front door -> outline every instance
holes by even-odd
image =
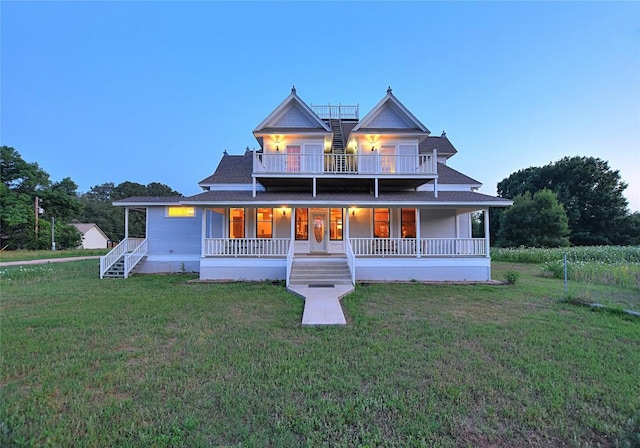
[[[328,211],[312,211],[310,224],[311,228],[310,237],[310,248],[311,252],[327,252],[328,228]]]

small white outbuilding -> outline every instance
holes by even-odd
[[[102,249],[107,248],[109,239],[96,223],[71,223],[70,225],[74,226],[82,235],[82,244],[77,248],[86,249]]]

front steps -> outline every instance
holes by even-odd
[[[316,286],[345,285],[352,285],[351,274],[346,257],[337,256],[333,257],[298,257],[294,258],[289,279],[289,286],[296,286],[307,285]]]
[[[103,274],[103,278],[124,278],[124,254]],[[146,258],[144,255],[140,260],[130,271],[129,276],[133,274],[136,270]]]

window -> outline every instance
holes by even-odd
[[[390,234],[389,232],[390,226],[390,214],[388,208],[382,209],[375,208],[374,211],[374,238],[389,238]]]
[[[269,208],[258,208],[256,212],[256,220],[257,224],[256,229],[256,238],[273,238],[273,209]]]
[[[330,211],[330,240],[343,240],[343,210],[338,208],[331,208]]]
[[[195,207],[171,206],[166,207],[166,216],[171,218],[178,217],[195,217]]]
[[[401,209],[401,228],[402,238],[416,238],[416,209]]]
[[[298,207],[295,211],[295,240],[308,240],[308,209],[298,209]]]
[[[288,145],[286,148],[286,170],[292,172],[299,172],[301,169],[301,145]]]
[[[229,238],[245,238],[245,210],[242,208],[230,208],[229,223],[230,224],[229,231]]]

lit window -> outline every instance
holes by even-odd
[[[195,217],[195,207],[172,206],[168,206],[166,210],[166,217]]]
[[[308,209],[298,209],[298,207],[295,211],[295,240],[308,240]]]
[[[415,209],[401,209],[401,226],[402,238],[416,238],[416,213]]]
[[[374,238],[389,238],[390,232],[389,233],[390,226],[390,222],[389,218],[390,214],[388,208],[382,209],[375,208],[374,211]]]
[[[338,208],[331,208],[330,211],[330,240],[343,240],[343,210]]]
[[[273,209],[269,208],[258,208],[256,212],[256,220],[257,224],[256,231],[256,238],[272,238],[273,234]]]
[[[245,231],[244,221],[245,223],[245,210],[242,208],[230,208],[229,233],[229,238],[244,238],[245,236],[244,229]]]

